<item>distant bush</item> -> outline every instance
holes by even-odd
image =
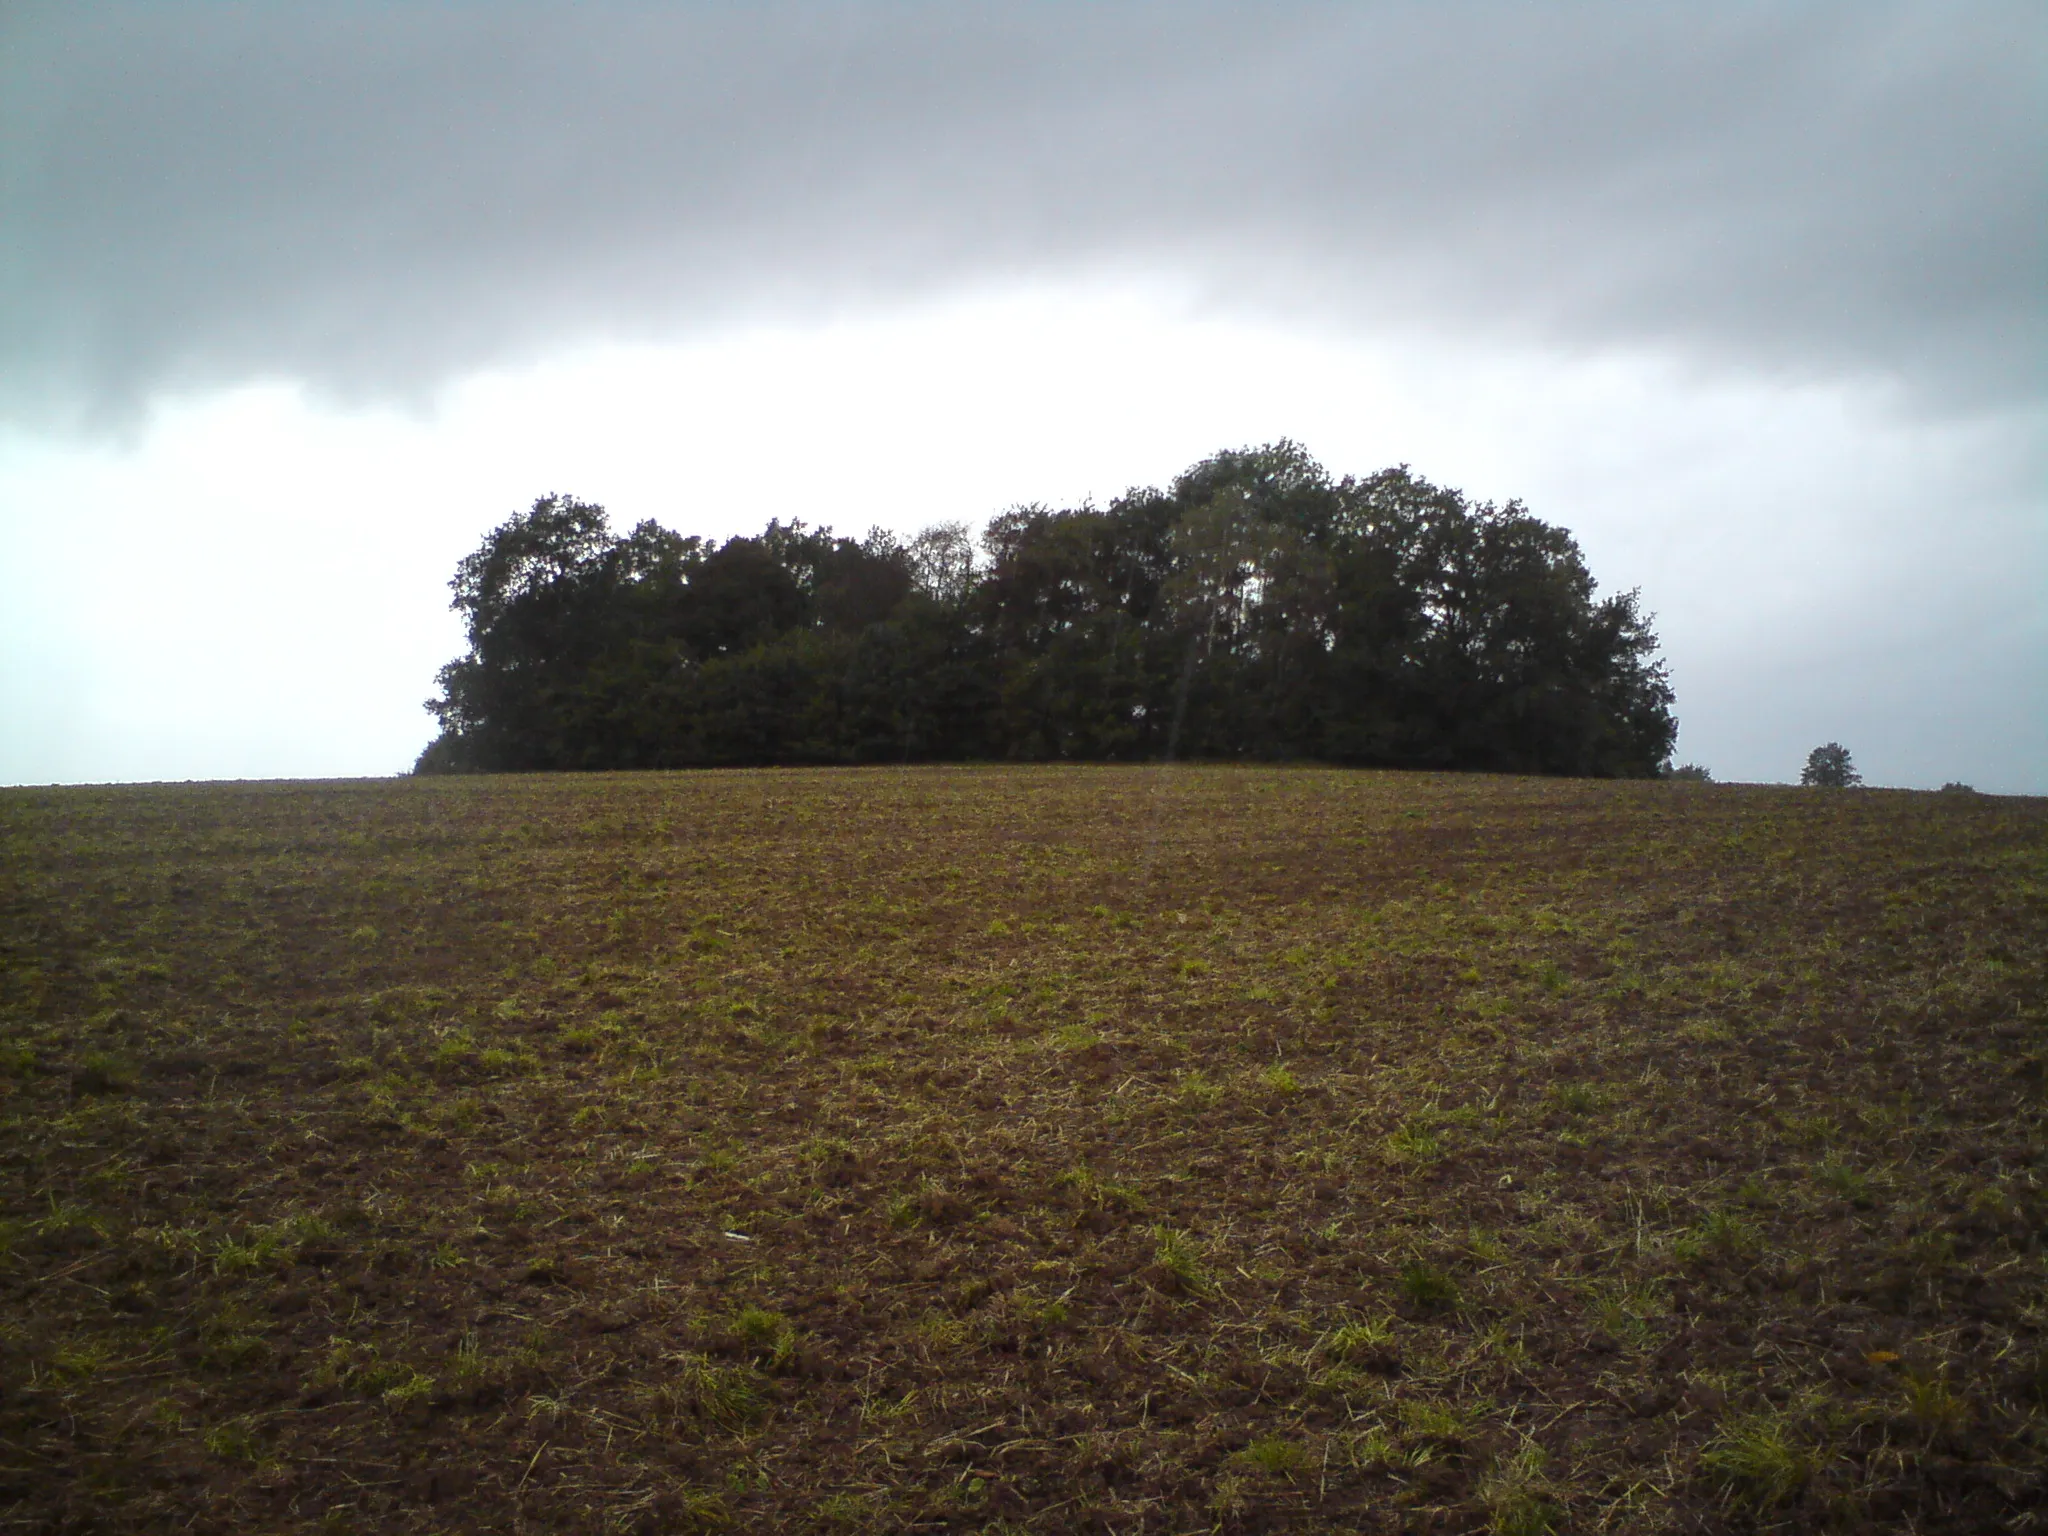
[[[1665,769],[1664,777],[1674,781],[1709,783],[1713,781],[1710,770],[1703,765],[1689,763]]]
[[[1810,753],[1801,775],[1801,785],[1813,787],[1840,788],[1855,787],[1862,783],[1861,775],[1855,770],[1848,748],[1832,742],[1816,748]]]
[[[1949,781],[1942,786],[1942,792],[1949,794],[1961,794],[1974,795],[1978,793],[1971,785],[1958,781]]]

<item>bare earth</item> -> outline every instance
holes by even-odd
[[[2047,1499],[2048,802],[1971,796],[1256,769],[1061,767],[719,773],[0,792],[0,1528],[60,1531],[1403,1531],[2042,1530]]]

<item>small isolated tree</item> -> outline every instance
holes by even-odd
[[[1831,743],[1816,748],[1810,753],[1801,776],[1801,785],[1831,788],[1848,788],[1862,784],[1861,776],[1854,767],[1848,749],[1838,743]]]
[[[1674,781],[1706,783],[1713,782],[1710,770],[1703,765],[1689,763],[1666,769],[1664,777]]]

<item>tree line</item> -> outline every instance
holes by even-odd
[[[450,582],[469,648],[438,673],[440,735],[420,756],[418,772],[984,760],[1308,759],[1350,764],[1616,777],[1653,775],[1666,763],[1677,732],[1665,670],[1634,592],[1601,597],[1572,537],[1513,503],[1476,502],[1400,467],[1338,481],[1292,442],[1210,456],[1163,488],[1135,488],[1104,507],[1017,507],[994,518],[977,545],[962,524],[940,525],[906,540],[879,529],[858,540],[796,522],[718,543],[645,522],[616,535],[601,506],[551,494],[491,532]]]

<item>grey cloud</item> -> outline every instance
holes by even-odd
[[[120,420],[155,391],[285,375],[346,395],[414,395],[463,370],[590,338],[650,338],[741,318],[901,300],[968,283],[1104,270],[1177,273],[1216,303],[1328,324],[1433,323],[1569,346],[1644,345],[1753,369],[1878,375],[1939,410],[2038,406],[2048,345],[2041,284],[2048,205],[2048,15],[2035,6],[875,5],[660,8],[74,6],[14,9],[0,25],[0,410],[19,419]]]

